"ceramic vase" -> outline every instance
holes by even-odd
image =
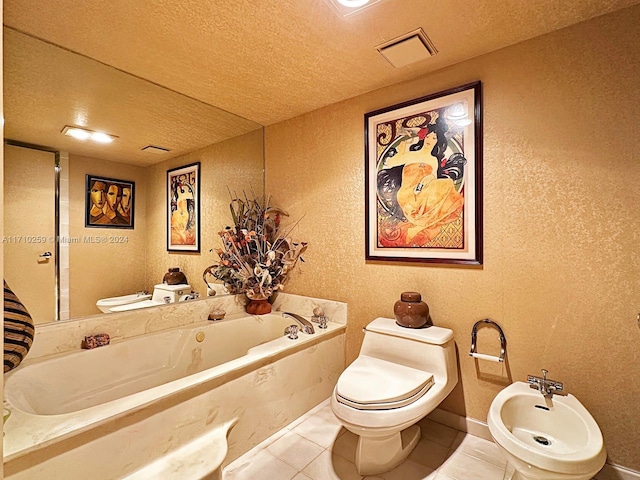
[[[422,301],[420,293],[416,292],[402,292],[400,300],[395,303],[394,308],[394,314],[398,325],[409,328],[421,328],[431,324],[429,316],[429,308],[427,304]]]
[[[270,313],[272,311],[272,307],[267,298],[251,298],[249,302],[245,308],[246,312],[252,315],[261,315]]]
[[[184,273],[180,271],[179,267],[172,267],[174,268],[169,268],[168,272],[164,275],[163,279],[163,283],[170,285],[186,284],[188,283],[186,277]]]

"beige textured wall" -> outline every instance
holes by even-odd
[[[69,256],[70,270],[69,281],[71,318],[100,313],[95,304],[98,299],[134,293],[148,287],[145,283],[144,269],[145,265],[146,218],[147,174],[145,168],[75,155],[69,155],[69,237],[79,242],[69,244]],[[95,175],[135,182],[134,211],[134,229],[104,228],[85,228],[85,191],[87,174]],[[86,240],[88,236],[94,239],[93,243]]]
[[[202,272],[219,257],[208,250],[221,246],[217,233],[231,222],[229,207],[230,196],[228,191],[241,193],[252,188],[256,194],[263,195],[263,133],[261,129],[147,168],[149,182],[146,281],[148,285],[160,284],[169,267],[178,267],[184,272],[193,289],[202,295],[206,295],[206,287],[202,279]],[[167,252],[166,245],[167,204],[166,193],[167,170],[197,162],[201,162],[201,253],[181,252]]]
[[[588,407],[603,430],[611,462],[640,471],[640,381],[640,331],[636,323],[640,293],[640,199],[637,184],[640,174],[640,159],[635,145],[640,135],[636,112],[640,111],[640,45],[637,34],[640,23],[640,5],[474,59],[407,83],[385,88],[266,128],[266,190],[294,217],[304,216],[295,236],[310,243],[306,262],[293,277],[287,291],[348,302],[347,359],[352,362],[359,350],[363,326],[377,316],[393,316],[393,305],[403,290],[419,290],[429,304],[436,324],[454,329],[462,380],[442,408],[484,421],[491,401],[509,379],[521,380],[545,367]],[[476,268],[365,262],[363,116],[366,112],[480,79],[483,83],[484,153],[484,266]],[[503,325],[509,343],[507,371],[495,364],[479,363],[479,373],[468,355],[472,323],[488,316]],[[497,354],[498,341],[482,338],[482,351]]]

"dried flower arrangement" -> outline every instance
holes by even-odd
[[[289,215],[282,210],[269,205],[270,198],[259,199],[254,195],[250,200],[244,192],[244,198],[232,198],[230,209],[234,224],[219,232],[223,246],[216,250],[220,260],[206,269],[203,275],[204,280],[209,275],[222,282],[229,293],[245,293],[249,299],[256,300],[266,299],[276,291],[283,289],[289,274],[299,261],[305,261],[301,256],[307,248],[307,242],[294,243],[289,236],[295,225],[288,227],[281,226],[281,217]]]

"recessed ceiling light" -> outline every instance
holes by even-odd
[[[71,126],[67,125],[62,129],[61,133],[68,136],[81,140],[91,140],[100,143],[111,143],[115,139],[119,137],[109,134],[103,132],[99,132],[87,129],[80,127]]]
[[[90,137],[92,141],[93,140],[100,143],[110,143],[114,140],[113,137],[109,136],[109,135],[102,132],[93,132]]]
[[[352,8],[356,8],[361,7],[367,4],[371,0],[337,0],[339,3],[347,7]]]
[[[324,0],[326,4],[330,5],[335,12],[342,17],[347,17],[363,11],[374,5],[381,3],[388,0]]]

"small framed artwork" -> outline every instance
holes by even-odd
[[[200,162],[192,164],[167,171],[167,251],[200,252]]]
[[[365,114],[365,144],[366,260],[482,265],[482,153],[481,86],[479,81]]]
[[[85,222],[85,227],[134,229],[135,181],[122,180],[87,174],[86,179]]]

